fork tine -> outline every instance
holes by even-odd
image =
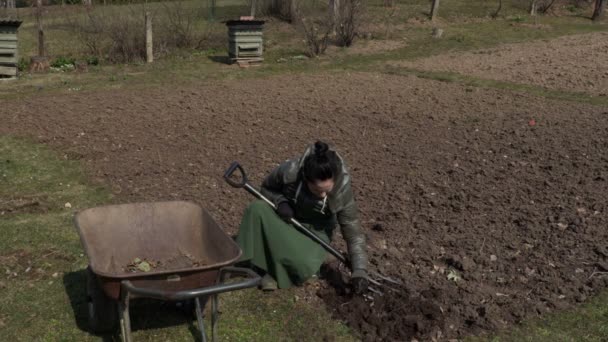
[[[369,285],[367,289],[371,292],[379,295],[382,296],[383,294],[382,292],[370,286]]]
[[[372,272],[372,273],[374,276],[375,277],[391,283],[398,285],[403,285],[403,283],[390,277],[384,276],[376,272]]]

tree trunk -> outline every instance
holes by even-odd
[[[251,0],[251,5],[250,16],[255,18],[257,6],[257,1],[255,0]]]
[[[290,20],[293,24],[294,23],[297,21],[298,12],[297,14],[297,0],[289,0],[289,12]]]
[[[146,35],[146,55],[147,63],[152,63],[153,61],[153,40],[152,21],[152,17],[150,13],[146,11],[145,15]]]
[[[339,1],[341,0],[329,0],[329,4],[328,8],[331,20],[332,30],[333,34],[334,32],[335,34],[336,24],[338,22],[339,16]]]
[[[537,5],[536,0],[532,0],[530,4],[530,14],[531,16],[535,16],[536,14],[536,9]]]
[[[499,4],[497,9],[496,10],[492,15],[492,19],[493,17],[494,19],[498,17],[500,12],[502,8],[502,0],[499,0]]]
[[[46,56],[45,46],[44,41],[44,33],[42,24],[43,8],[42,4],[42,0],[36,0],[36,19],[38,34],[38,56],[31,57],[30,72],[46,72],[49,68],[49,62]]]
[[[12,9],[16,8],[15,0],[7,0],[6,6],[8,7],[6,8]]]
[[[606,2],[606,0],[596,0],[595,2],[595,6],[594,11],[592,16],[592,20],[596,21],[602,17],[604,9]]]
[[[432,6],[430,16],[431,21],[433,21],[435,18],[438,12],[438,11],[440,0],[433,0],[432,2]]]
[[[37,0],[36,3],[37,10],[36,11],[36,20],[38,32],[38,56],[43,57],[46,55],[45,49],[44,38],[44,33],[42,23],[42,0]]]

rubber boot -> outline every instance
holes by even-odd
[[[267,273],[262,278],[260,286],[262,291],[273,291],[278,289],[278,286],[276,280],[271,276]]]

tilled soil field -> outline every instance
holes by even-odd
[[[251,197],[243,191],[231,189],[220,177],[233,159],[240,161],[256,184],[280,161],[300,154],[307,144],[318,138],[331,142],[344,155],[352,171],[363,227],[367,235],[372,268],[404,281],[403,293],[375,300],[373,307],[325,289],[321,295],[338,317],[347,321],[367,340],[449,339],[487,332],[579,303],[608,285],[608,250],[607,245],[608,109],[569,102],[550,101],[525,94],[473,88],[410,77],[346,73],[221,82],[195,87],[135,91],[123,90],[41,97],[2,103],[0,133],[29,137],[62,151],[68,159],[81,159],[91,177],[110,186],[120,202],[186,199],[201,203],[229,233],[236,233],[241,214]]]
[[[450,71],[482,78],[541,86],[546,88],[567,91],[583,92],[597,96],[608,96],[608,70],[602,62],[608,59],[608,33],[604,32],[593,33],[561,37],[546,41],[535,41],[526,43],[508,44],[495,48],[468,52],[444,54],[412,61],[400,61],[393,64],[425,70],[436,71]]]

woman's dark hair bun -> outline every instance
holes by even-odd
[[[317,141],[315,144],[315,155],[317,155],[319,157],[323,156],[323,158],[329,149],[329,145],[321,141]]]
[[[329,145],[321,141],[316,141],[314,147],[314,153],[307,156],[303,166],[303,174],[306,179],[310,181],[319,180],[326,180],[335,177],[338,173],[338,158],[335,152],[329,150]]]

